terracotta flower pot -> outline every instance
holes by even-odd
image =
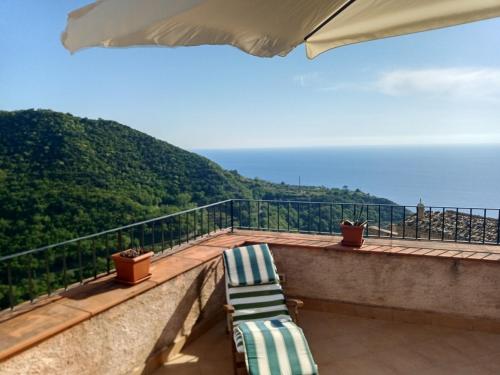
[[[154,254],[152,251],[133,258],[124,257],[117,253],[113,254],[112,258],[115,264],[117,274],[116,279],[118,282],[130,285],[134,285],[149,278],[151,275],[150,270],[151,258]]]
[[[341,224],[341,230],[343,238],[342,245],[354,247],[361,247],[364,241],[363,237],[363,233],[365,229],[365,226],[358,226]]]

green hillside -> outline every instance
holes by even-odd
[[[25,110],[12,112],[0,111],[0,255],[29,249],[176,211],[181,209],[232,198],[296,199],[335,202],[354,202],[393,203],[358,191],[317,187],[299,187],[283,184],[275,184],[256,179],[244,178],[234,171],[226,171],[206,158],[184,150],[113,121],[88,119],[46,110]]]

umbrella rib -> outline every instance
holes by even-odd
[[[306,41],[317,32],[330,22],[336,17],[340,14],[356,1],[357,0],[350,0],[345,3],[331,15],[320,24],[308,34],[304,37],[304,41]]]

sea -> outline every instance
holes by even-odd
[[[194,150],[198,153],[214,161],[226,169],[237,170],[241,175],[252,178],[256,177],[278,183],[309,185],[355,189],[391,200],[401,205],[416,205],[421,198],[425,206],[454,207],[500,208],[500,145],[434,145],[430,146],[354,146],[311,148],[241,149]]]

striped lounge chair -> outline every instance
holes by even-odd
[[[226,293],[227,303],[225,307],[228,319],[228,330],[233,338],[231,346],[234,358],[234,371],[236,375],[239,369],[246,368],[249,375],[278,375],[282,374],[299,375],[317,374],[317,367],[313,360],[306,340],[302,331],[296,324],[298,316],[298,308],[304,304],[299,300],[285,298],[273,258],[267,244],[260,244],[226,250],[223,254],[225,273]]]

